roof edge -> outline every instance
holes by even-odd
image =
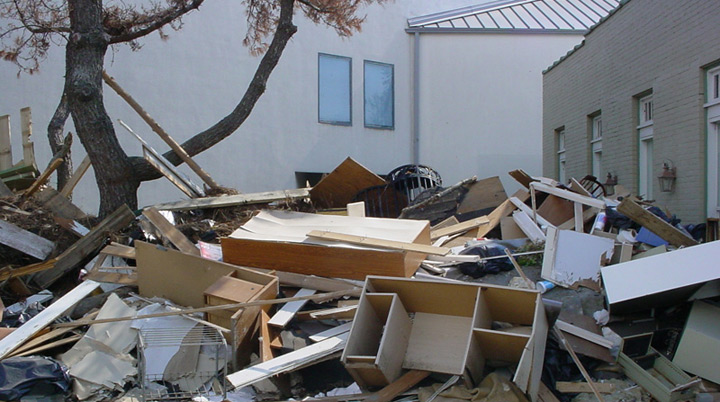
[[[485,11],[490,11],[505,7],[511,4],[513,5],[526,3],[534,0],[499,0],[492,2],[486,3],[454,9],[436,13],[428,14],[416,17],[408,18],[407,22],[409,27],[411,28],[443,21],[450,18],[459,18],[465,16],[471,15],[478,12]]]

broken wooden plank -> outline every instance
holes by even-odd
[[[530,189],[530,183],[538,180],[533,178],[521,169],[516,169],[507,173],[527,189]]]
[[[456,214],[464,214],[497,207],[508,198],[502,183],[497,175],[477,181],[469,185],[468,192],[464,195],[457,208]]]
[[[96,281],[96,282],[111,283],[127,286],[138,286],[137,274],[129,274],[117,272],[111,272],[94,270],[86,275],[84,278]],[[127,269],[127,267],[111,267],[115,270],[120,269]],[[108,269],[107,267],[103,267],[103,269]]]
[[[242,205],[262,204],[280,201],[287,201],[305,198],[309,197],[309,188],[300,188],[281,191],[264,192],[233,195],[226,195],[214,197],[207,197],[153,205],[156,209],[161,210],[179,211],[197,209],[208,209]]]
[[[508,199],[495,209],[487,216],[489,220],[489,224],[480,226],[476,235],[480,239],[500,224],[501,219],[511,214],[516,208],[512,202]],[[511,196],[525,202],[530,196],[529,192],[521,189]]]
[[[105,82],[122,98],[126,101],[151,128],[178,156],[184,162],[211,188],[218,188],[220,187],[187,153],[158,123],[110,76],[104,70],[102,75]]]
[[[81,237],[89,233],[89,229],[84,226],[78,222],[74,220],[64,218],[57,216],[53,216],[53,219],[58,225],[72,233],[78,237]]]
[[[352,202],[354,196],[359,192],[367,188],[386,184],[386,181],[374,173],[351,158],[349,156],[329,174],[322,179],[310,191],[311,199],[316,207],[329,208],[344,208],[348,203]]]
[[[86,155],[79,165],[75,170],[73,174],[62,189],[61,188],[60,194],[64,197],[69,198],[72,193],[74,189],[91,165],[90,157]]]
[[[354,316],[357,309],[357,305],[352,305],[348,306],[345,306],[320,310],[309,313],[311,318],[320,320],[329,319],[348,320],[348,319],[352,320]]]
[[[13,357],[19,357],[32,355],[61,346],[66,344],[75,342],[79,340],[84,335],[72,335],[72,336],[62,339],[21,352],[13,355]]]
[[[345,290],[349,291],[348,296],[355,297],[359,297],[362,292],[362,287],[345,280],[328,278],[289,272],[277,271],[259,268],[249,268],[261,272],[271,273],[278,277],[281,286],[290,286],[300,288],[307,288],[325,292],[332,292],[341,290]]]
[[[468,220],[455,225],[450,226],[436,230],[431,232],[430,236],[432,240],[438,239],[443,236],[466,232],[472,229],[477,228],[483,225],[487,225],[490,223],[490,219],[486,215],[478,218]]]
[[[20,110],[21,130],[23,153],[23,161],[26,166],[36,166],[34,150],[34,145],[31,140],[32,132],[32,128],[31,107],[25,107]]]
[[[269,321],[268,324],[275,327],[284,328],[292,319],[295,315],[307,302],[307,300],[299,300],[297,301],[289,302],[278,310]],[[316,290],[303,288],[296,293],[296,297],[308,296],[316,293]]]
[[[48,186],[41,189],[34,194],[33,198],[39,201],[44,206],[52,211],[54,216],[74,220],[81,220],[87,217],[87,214],[74,204],[67,198],[58,193],[54,188]]]
[[[517,208],[524,212],[529,216],[533,217],[539,225],[547,227],[554,227],[554,225],[539,214],[533,212],[532,208],[528,206],[522,201],[516,197],[511,197],[510,200]]]
[[[559,329],[563,331],[579,337],[609,349],[613,346],[612,342],[602,336],[582,328],[576,326],[561,320],[557,320],[555,324]]]
[[[558,391],[562,393],[589,393],[593,392],[593,391],[589,383],[585,382],[576,382],[560,381],[556,381],[555,386]],[[592,385],[601,393],[612,393],[616,390],[614,384],[610,383],[602,383],[596,382]]]
[[[145,208],[142,213],[162,234],[166,238],[181,251],[185,253],[199,256],[201,251],[181,232],[171,223],[154,207]]]
[[[44,271],[53,268],[57,261],[57,257],[46,261],[29,265],[11,270],[6,270],[0,271],[0,281],[4,281],[9,279]]]
[[[33,194],[49,179],[51,174],[63,163],[63,159],[59,158],[53,160],[50,164],[45,170],[35,181],[23,194],[23,197],[29,197]]]
[[[527,277],[521,267],[513,256],[508,248],[505,248],[504,251],[507,256],[520,276],[527,285],[529,289],[534,289],[535,287],[535,283]]]
[[[7,186],[3,180],[0,180],[0,197],[9,197],[14,195],[13,191]]]
[[[42,272],[36,275],[33,280],[36,284],[42,288],[46,288],[97,250],[106,242],[109,235],[120,229],[125,227],[135,219],[135,215],[126,205],[122,205],[98,224],[85,236],[77,241],[64,252],[57,257],[57,262],[53,269]]]
[[[26,342],[22,345],[14,350],[13,352],[9,353],[7,357],[12,357],[24,352],[35,348],[45,343],[50,340],[56,339],[69,332],[73,330],[73,328],[59,328],[61,329],[56,329],[35,337]]]
[[[89,280],[80,284],[32,318],[12,333],[0,341],[0,359],[3,358],[52,322],[96,289],[100,284],[93,281]]]
[[[565,349],[567,350],[571,357],[590,387],[594,395],[595,395],[599,402],[604,402],[604,400],[597,388],[596,389],[595,384],[583,365],[577,356],[572,348],[567,341],[562,332],[557,326],[553,327],[553,328],[558,340]]]
[[[128,246],[123,245],[115,242],[112,243],[104,247],[100,252],[100,253],[119,257],[127,259],[136,259],[136,251],[134,247]]]
[[[583,211],[582,216],[583,223],[587,222],[595,217],[599,211],[597,208],[588,208]],[[573,229],[576,225],[576,218],[573,214],[573,217],[567,220],[556,228],[564,230],[569,230]]]
[[[25,253],[40,260],[44,260],[55,248],[55,243],[6,221],[0,219],[0,243]]]
[[[534,190],[541,191],[545,193],[554,195],[561,198],[593,207],[601,209],[605,209],[605,202],[601,200],[581,195],[574,192],[550,186],[546,184],[538,182],[534,182],[530,184],[531,191]]]
[[[540,381],[539,385],[539,389],[537,397],[538,402],[561,402],[544,383]]]
[[[363,400],[366,402],[389,402],[395,398],[398,395],[406,391],[416,385],[431,373],[427,371],[417,370],[410,370],[395,381]]]
[[[241,388],[252,384],[275,375],[280,374],[310,365],[332,354],[340,351],[344,348],[347,341],[348,333],[344,333],[335,337],[329,338],[314,344],[294,351],[270,360],[231,374],[226,377],[233,389]]]
[[[143,158],[179,189],[191,198],[197,197],[201,197],[205,194],[202,189],[193,183],[176,169],[176,167],[156,151],[143,139],[121,120],[117,120],[121,125],[138,139],[142,146],[143,154]]]
[[[546,236],[529,215],[520,210],[516,210],[512,215],[515,222],[526,235],[533,243],[543,242],[546,240]]]
[[[381,248],[416,252],[435,255],[445,255],[450,252],[450,248],[432,246],[420,244],[403,242],[359,236],[320,230],[313,230],[307,234],[308,237],[349,243]]]
[[[0,116],[0,170],[4,170],[11,169],[13,166],[10,119],[10,115]]]
[[[318,333],[314,335],[309,336],[309,339],[315,342],[319,342],[328,338],[330,338],[346,332],[350,331],[353,322],[348,322],[343,324],[329,329]]]
[[[260,358],[262,362],[265,362],[273,359],[274,357],[271,345],[271,340],[270,329],[268,324],[270,317],[264,309],[260,309],[258,316],[260,331],[260,336],[259,340],[260,344]]]
[[[665,221],[643,208],[631,199],[624,199],[617,207],[617,211],[646,228],[671,244],[677,247],[683,246],[688,247],[699,244],[699,243]]]

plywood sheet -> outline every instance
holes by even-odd
[[[544,202],[537,208],[537,213],[557,227],[575,216],[574,215],[573,202],[561,198],[554,195],[548,195]]]
[[[503,217],[500,221],[501,231],[503,241],[504,240],[524,238],[526,237],[525,233],[521,230],[512,217]]]
[[[508,198],[499,176],[497,176],[492,177],[477,181],[471,184],[469,189],[458,206],[457,213],[462,214],[485,209],[498,207],[504,201]]]
[[[352,202],[352,198],[360,191],[370,187],[386,184],[386,181],[349,157],[344,161],[318,183],[310,192],[311,199],[316,207],[327,208],[344,208],[348,203]]]
[[[438,314],[415,313],[403,367],[409,369],[416,369],[449,374],[462,375],[464,372],[466,351],[468,346],[472,328],[472,317],[462,317]]]
[[[604,267],[601,272],[608,302],[612,312],[629,311],[678,303],[687,299],[704,283],[720,278],[720,271],[716,267],[716,262],[720,257],[720,241],[707,243],[649,257]]]

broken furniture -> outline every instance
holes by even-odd
[[[600,268],[612,257],[614,250],[614,240],[606,238],[568,230],[560,230],[553,227],[548,227],[541,276],[544,279],[564,287],[571,287],[582,285],[600,291]]]
[[[413,275],[427,254],[421,252],[374,248],[335,241],[330,241],[308,237],[308,233],[315,230],[393,241],[430,245],[429,223],[425,221],[322,215],[274,210],[262,211],[228,237],[221,240],[224,261],[238,265],[329,277],[364,280],[367,275],[378,275],[408,277]]]
[[[685,301],[706,282],[720,279],[720,272],[714,265],[720,256],[720,241],[712,242],[634,260],[601,268],[602,279],[605,287],[608,306],[611,313],[629,312],[670,305]]]
[[[421,370],[463,376],[469,384],[478,383],[484,376],[485,365],[503,365],[516,367],[513,381],[535,401],[539,385],[548,326],[540,293],[536,291],[481,284],[455,283],[368,276],[342,359],[347,370],[362,387],[382,387],[398,379],[405,370]]]
[[[665,357],[654,349],[650,348],[645,356],[640,357],[633,359],[621,352],[619,355],[618,362],[623,369],[626,375],[647,391],[656,399],[660,402],[672,402],[680,400],[687,400],[691,399],[692,393],[689,389],[699,381],[691,377]]]
[[[720,348],[720,306],[704,301],[695,301],[692,308],[673,359],[673,363],[680,367],[684,370],[716,383],[720,383],[720,361],[715,358],[708,358],[708,353],[717,352]]]

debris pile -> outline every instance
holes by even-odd
[[[262,400],[473,401],[638,400],[718,400],[720,366],[712,352],[720,347],[720,271],[714,262],[720,255],[720,242],[706,242],[702,224],[683,228],[672,216],[618,188],[612,196],[591,177],[565,185],[518,171],[509,172],[524,188],[508,196],[498,177],[468,179],[444,189],[439,173],[426,166],[402,166],[382,178],[349,158],[313,187],[275,192],[199,197],[151,206],[135,212],[124,206],[100,221],[88,219],[68,198],[44,184],[30,196],[19,188],[2,199],[0,227],[4,313],[0,335],[0,399],[73,398],[80,400]]]

